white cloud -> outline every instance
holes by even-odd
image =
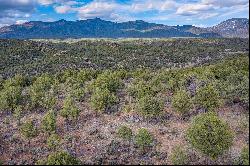
[[[200,22],[197,20],[204,20],[219,17],[232,16],[240,12],[249,12],[249,0],[131,0],[124,2],[116,0],[95,0],[91,1],[79,0],[0,0],[0,25],[13,24],[18,20],[27,20],[39,5],[44,6],[49,6],[53,7],[56,13],[60,14],[75,13],[79,19],[86,19],[98,17],[104,19],[118,22],[132,20],[141,19],[152,22],[158,21],[165,22],[178,22],[175,20],[185,20],[189,19],[193,21],[196,20],[195,24]]]
[[[63,14],[68,12],[71,11],[72,8],[70,6],[64,5],[63,6],[59,6],[55,7],[55,11],[58,13]]]
[[[37,0],[38,3],[42,5],[46,5],[57,4],[68,4],[69,5],[78,3],[76,1],[64,0]]]
[[[146,1],[141,0],[137,1],[139,0],[135,1],[134,1],[129,8],[130,8],[130,11],[135,12],[143,12],[152,10],[161,11],[172,9],[176,8],[177,4],[178,3],[172,0],[167,0],[169,1],[163,0],[144,0]]]
[[[239,6],[249,5],[249,4],[248,0],[200,0],[200,1],[193,3],[189,3],[183,4],[179,6],[176,12],[177,15],[188,16],[194,16],[200,19],[207,19],[211,18],[231,12],[232,8]],[[238,9],[236,12],[239,11]]]
[[[219,15],[219,13],[208,13],[204,14],[200,14],[202,15],[198,18],[201,19],[208,19]]]
[[[200,2],[204,4],[213,5],[219,7],[230,7],[240,5],[245,5],[249,3],[249,1],[247,0],[202,0],[202,2]]]
[[[54,0],[38,0],[38,4],[39,3],[42,5],[49,5],[55,2],[52,1]]]
[[[176,14],[183,15],[195,15],[200,13],[201,12],[205,11],[209,11],[215,8],[214,7],[214,6],[210,4],[186,4],[178,8]]]
[[[18,20],[17,19],[16,24],[22,24],[26,22],[28,22],[28,20]]]
[[[78,13],[80,18],[83,19],[98,17],[107,18],[105,19],[110,19],[113,13],[114,16],[114,12],[121,7],[118,3],[113,2],[97,1],[93,1],[93,2],[86,5],[82,7],[76,9],[76,10]]]
[[[122,4],[114,0],[95,0],[91,2],[78,7],[71,5],[64,5],[55,7],[55,11],[58,13],[64,14],[70,12],[75,12],[77,13],[79,18],[82,19],[86,19],[98,17],[109,20],[115,21],[119,21],[123,20],[126,21],[130,19],[134,19],[132,15],[138,13],[142,12],[153,11],[153,10],[162,12],[168,10],[173,10],[177,7],[177,3],[175,1],[171,0],[145,0],[147,1],[139,0],[135,0],[130,3]]]

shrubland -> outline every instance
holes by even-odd
[[[180,40],[174,39],[167,41],[124,41],[120,42],[100,41],[84,41],[68,44],[46,42],[42,43],[31,41],[5,40],[0,43],[0,54],[2,58],[0,70],[0,130],[0,136],[5,135],[0,141],[0,154],[3,145],[6,149],[6,154],[17,154],[33,156],[28,164],[44,164],[48,165],[59,164],[103,163],[104,164],[125,163],[129,164],[152,161],[162,164],[197,164],[198,161],[191,160],[206,158],[207,163],[221,164],[221,160],[231,164],[232,158],[220,159],[227,156],[237,139],[248,140],[246,129],[242,132],[233,132],[238,115],[247,116],[249,107],[249,56],[243,53],[248,50],[248,41],[241,39],[186,39]],[[248,164],[249,149],[241,147],[242,151],[237,161],[241,164]],[[27,162],[27,160],[18,157],[13,163]],[[231,112],[227,110],[242,108],[242,112]],[[225,121],[227,113],[231,113],[231,121]],[[26,141],[29,141],[30,151],[25,150]],[[105,153],[107,149],[112,150],[112,156]],[[3,163],[10,163],[5,158],[0,158]],[[182,140],[183,147],[175,144]],[[166,151],[167,147],[172,147],[171,153]],[[230,48],[232,53],[226,53],[225,50]],[[165,159],[163,151],[168,154]],[[241,50],[241,54],[233,53]],[[192,156],[191,152],[195,152],[196,156]],[[246,123],[245,128],[250,128]],[[68,122],[74,120],[74,124]]]

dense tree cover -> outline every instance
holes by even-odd
[[[231,57],[235,55],[231,52],[244,52],[249,50],[249,43],[248,39],[165,39],[159,40],[155,39],[145,40],[139,39],[137,40],[119,40],[115,41],[103,40],[81,40],[77,42],[70,43],[64,42],[46,42],[48,41],[39,42],[27,40],[0,40],[0,55],[1,59],[0,64],[0,75],[7,76],[12,76],[17,73],[33,75],[45,73],[45,72],[54,73],[67,69],[93,68],[98,69],[122,69],[134,69],[140,67],[144,67],[154,69],[158,69],[168,67],[178,67],[182,66],[203,64],[209,62],[214,62],[225,57]]]

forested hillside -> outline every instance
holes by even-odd
[[[53,40],[43,40],[39,41],[23,40],[4,40],[0,40],[0,55],[1,59],[0,64],[0,74],[4,77],[18,73],[36,75],[44,72],[55,73],[69,68],[74,69],[84,68],[105,69],[134,69],[140,67],[155,69],[191,66],[195,66],[214,62],[225,57],[233,57],[243,53],[247,53],[249,49],[249,39],[150,39],[146,40],[142,39],[118,40],[99,39],[91,40],[84,39],[80,40],[66,40],[63,42],[53,42]]]

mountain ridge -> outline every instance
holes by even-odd
[[[153,23],[149,23],[142,20],[131,21],[118,23],[110,21],[103,20],[99,18],[92,19],[71,21],[67,21],[63,19],[53,22],[32,21],[21,24],[16,24],[0,28],[0,38],[32,39],[37,38],[46,38],[50,39],[55,38],[157,38],[180,37],[189,37],[212,38],[249,38],[249,19],[245,18],[232,18],[224,21],[215,26],[203,28],[201,27],[197,27],[192,25],[172,26],[161,24]]]

